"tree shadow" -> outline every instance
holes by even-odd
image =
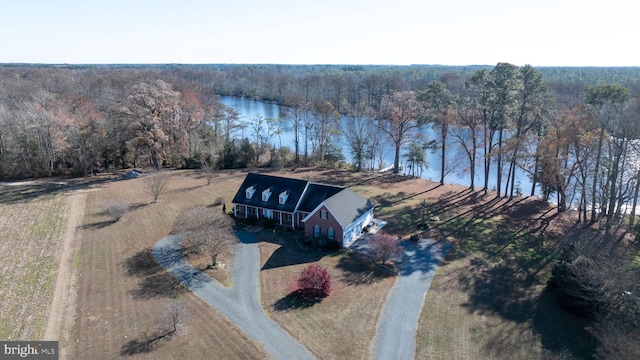
[[[127,275],[133,277],[140,277],[142,278],[138,284],[138,288],[128,291],[136,299],[149,299],[161,297],[167,297],[174,298],[188,291],[187,287],[179,280],[157,263],[150,248],[145,248],[124,261],[124,269]]]
[[[451,245],[447,243],[434,242],[429,240],[424,239],[417,242],[407,241],[403,241],[402,244],[404,250],[401,256],[399,267],[399,276],[408,276],[416,272],[420,272],[426,274],[435,270],[443,260],[445,255],[450,250]]]
[[[278,248],[272,254],[262,267],[262,270],[265,270],[282,267],[316,262],[335,251],[313,248],[308,250],[304,250],[291,242],[292,241],[287,241]]]
[[[141,338],[143,339],[135,339],[128,342],[124,344],[121,348],[120,355],[123,356],[133,356],[133,355],[149,353],[157,348],[157,343],[150,343],[147,339]]]
[[[138,276],[142,277],[149,276],[156,274],[164,270],[157,262],[154,257],[151,248],[145,248],[124,261],[124,266],[127,276]]]
[[[389,272],[383,271],[374,265],[367,257],[355,254],[349,254],[351,255],[341,257],[336,267],[342,271],[342,275],[338,280],[349,286],[369,285],[380,281],[389,277],[396,276]]]
[[[168,272],[163,273],[157,274],[144,277],[139,283],[137,289],[130,290],[129,293],[136,299],[149,299],[166,297],[164,298],[175,298],[183,294],[188,292],[188,287]]]
[[[321,298],[307,299],[303,299],[301,295],[297,293],[301,290],[296,290],[275,302],[273,306],[273,311],[283,312],[300,309],[303,309],[311,307],[321,302],[322,300]]]
[[[117,220],[107,220],[103,221],[100,221],[82,225],[77,227],[77,229],[82,230],[95,230],[104,228],[117,222]]]
[[[546,288],[536,299],[535,309],[533,313],[532,326],[534,332],[540,335],[540,340],[544,348],[556,354],[571,354],[576,358],[590,359],[595,352],[597,342],[586,328],[590,325],[589,319],[581,318],[571,314],[559,307],[550,291]],[[562,341],[559,339],[571,339],[571,341]]]

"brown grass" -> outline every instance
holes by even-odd
[[[453,243],[454,247],[439,270],[427,295],[418,330],[416,358],[451,359],[486,358],[500,359],[589,358],[594,345],[584,330],[585,323],[561,311],[543,289],[564,235],[585,236],[589,235],[574,226],[573,214],[555,215],[554,209],[534,199],[495,200],[491,193],[487,196],[455,186],[438,186],[425,180],[378,174],[357,174],[336,170],[298,169],[271,173],[349,186],[378,203],[376,216],[389,221],[385,231],[406,237],[418,232],[416,225],[423,221],[419,207],[424,199],[429,206],[426,221],[431,228],[425,235]],[[73,359],[111,359],[120,357],[123,347],[154,329],[152,320],[168,301],[178,299],[186,303],[192,314],[182,335],[164,343],[150,353],[138,354],[135,358],[210,358],[265,358],[265,353],[218,313],[188,292],[153,261],[149,250],[157,240],[169,234],[176,215],[185,207],[212,204],[219,195],[229,203],[246,172],[224,172],[208,187],[205,179],[192,172],[172,172],[172,181],[155,205],[140,180],[99,183],[87,197],[85,216],[80,222],[81,248],[73,262],[78,273],[76,319],[71,340],[61,342]],[[379,313],[394,278],[373,278],[367,264],[342,253],[302,252],[283,236],[260,243],[263,269],[261,275],[264,307],[274,319],[320,358],[369,358]],[[316,262],[328,268],[334,277],[334,292],[320,303],[307,307],[286,301],[290,285],[305,264]],[[18,213],[22,200],[37,201],[47,199],[45,192],[32,196],[3,195],[3,201],[26,229],[39,227],[31,222],[33,206]],[[103,204],[114,197],[123,197],[134,205],[134,209],[114,224],[103,212]],[[0,219],[5,224],[13,222],[2,212]],[[56,208],[45,203],[37,203],[39,208]],[[19,233],[1,238],[19,238]],[[18,264],[29,264],[22,257]]]
[[[395,282],[395,278],[376,273],[370,262],[341,252],[330,252],[319,250],[305,251],[297,247],[294,240],[278,234],[278,243],[261,242],[260,247],[263,269],[261,273],[262,301],[272,318],[317,356],[322,359],[369,359],[371,355],[370,351],[380,313],[388,292]],[[306,304],[288,297],[297,278],[302,269],[312,263],[319,264],[328,269],[332,276],[332,293],[320,302],[313,304]]]
[[[179,358],[185,359],[208,358],[213,354],[221,358],[262,358],[266,356],[261,347],[253,343],[238,329],[213,309],[190,293],[169,274],[155,263],[150,250],[157,240],[169,234],[175,217],[184,208],[196,205],[209,205],[217,196],[223,196],[227,202],[242,178],[240,173],[231,172],[219,177],[214,184],[206,186],[206,179],[202,179],[190,172],[172,172],[172,178],[166,190],[159,198],[159,203],[154,204],[141,179],[112,182],[92,191],[87,198],[86,213],[80,233],[82,244],[77,264],[78,280],[77,315],[73,335],[72,343],[60,344],[70,349],[72,359],[117,359],[132,341],[144,339],[144,334],[152,332],[158,326],[152,321],[169,301],[177,299],[187,304],[191,314],[181,335],[161,344],[151,352],[138,354],[136,358],[162,359]],[[113,223],[102,213],[103,203],[115,197],[124,198],[133,204],[134,210],[126,214],[119,222]]]
[[[594,231],[576,226],[576,214],[568,211],[559,216],[553,207],[535,198],[497,199],[491,190],[486,196],[480,191],[474,192],[460,186],[446,185],[442,186],[425,180],[391,175],[369,175],[359,174],[352,178],[346,172],[327,171],[315,173],[308,172],[315,180],[347,184],[362,195],[370,197],[377,203],[376,216],[389,222],[384,231],[407,238],[414,234],[452,243],[454,247],[440,268],[427,295],[420,319],[416,342],[416,359],[590,359],[595,343],[585,329],[588,323],[561,310],[545,290],[545,285],[562,245],[567,239],[591,237]],[[424,221],[430,226],[428,231],[418,230],[417,226]],[[423,219],[421,206],[424,200],[427,210]]]

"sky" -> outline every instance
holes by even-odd
[[[633,0],[526,0],[384,0],[226,0],[94,0],[0,0],[0,63],[94,64],[167,63],[200,64],[234,63],[243,64],[353,64],[398,65],[423,64],[459,65],[493,65],[503,61],[520,66],[527,64],[535,66],[640,66],[639,30],[640,2]]]

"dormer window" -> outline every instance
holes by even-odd
[[[246,197],[247,199],[251,199],[255,191],[255,187],[254,186],[250,186],[252,187],[247,188],[245,192]]]
[[[285,204],[286,201],[289,195],[288,191],[283,191],[279,196],[279,204],[281,205]]]
[[[271,190],[269,189],[267,189],[262,192],[262,201],[263,201],[267,202],[271,194]]]

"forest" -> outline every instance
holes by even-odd
[[[559,212],[575,206],[584,225],[604,216],[608,226],[628,212],[633,223],[640,188],[637,139],[640,135],[640,68],[538,68],[501,63],[494,66],[449,67],[445,66],[227,65],[30,65],[8,64],[0,67],[0,176],[5,179],[66,175],[86,176],[107,170],[143,166],[197,168],[204,164],[215,169],[254,166],[316,165],[331,166],[345,158],[333,139],[339,134],[344,137],[354,171],[374,168],[383,142],[395,148],[393,171],[398,172],[402,158],[410,165],[409,173],[416,176],[426,164],[425,151],[440,153],[441,184],[452,171],[469,175],[471,188],[480,187],[487,193],[489,174],[496,174],[498,196],[533,194],[538,187],[545,197],[556,194]],[[282,119],[256,119],[250,124],[239,121],[236,110],[220,103],[217,95],[231,95],[282,104]],[[532,179],[532,189],[521,189],[515,182],[516,168],[525,172]],[[285,132],[293,134],[294,149],[277,145],[276,140]],[[426,139],[417,129],[428,124],[437,129],[438,138]],[[482,174],[483,184],[475,184],[476,173]],[[448,158],[455,153],[457,158],[455,167]],[[291,126],[284,128],[284,117]]]

